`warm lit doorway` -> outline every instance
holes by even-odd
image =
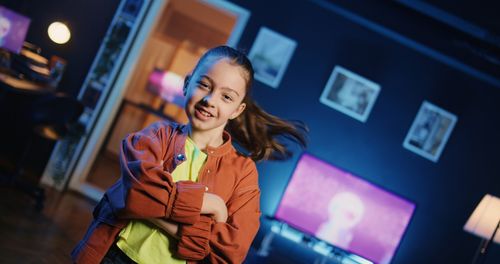
[[[129,71],[125,68],[118,75],[119,80],[113,90],[116,96],[111,96],[104,111],[99,118],[98,124],[78,161],[70,182],[69,187],[82,193],[94,199],[100,199],[104,190],[117,180],[120,174],[118,157],[120,140],[131,132],[139,130],[160,119],[169,119],[179,122],[185,122],[186,118],[180,104],[175,100],[171,100],[163,93],[158,91],[158,79],[165,80],[169,76],[176,76],[173,83],[177,82],[191,70],[199,57],[207,49],[214,46],[224,44],[234,46],[237,42],[249,17],[248,11],[225,1],[215,0],[172,0],[168,1],[153,1],[153,5],[147,15],[156,16],[147,27],[141,28],[143,38],[139,37],[136,41],[138,45],[136,55],[132,51],[127,60]]]

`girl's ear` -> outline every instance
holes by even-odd
[[[189,82],[191,78],[191,74],[190,74],[186,75],[186,76],[184,80],[183,92],[184,96],[186,96],[189,83]]]
[[[236,111],[231,115],[229,119],[232,120],[236,118],[241,115],[244,111],[246,107],[246,103],[241,103]]]

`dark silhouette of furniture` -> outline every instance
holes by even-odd
[[[49,94],[43,95],[34,100],[33,104],[24,113],[25,118],[28,122],[27,126],[30,132],[26,139],[23,152],[20,156],[15,165],[14,172],[3,177],[7,185],[17,188],[35,198],[35,209],[42,210],[45,197],[44,189],[39,186],[38,181],[31,182],[24,178],[27,160],[37,158],[32,155],[32,145],[34,137],[38,136],[50,140],[56,141],[62,139],[69,133],[76,129],[80,129],[84,126],[78,123],[78,119],[83,111],[84,107],[82,103],[73,97],[60,93],[55,94]]]

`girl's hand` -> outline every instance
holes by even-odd
[[[203,198],[203,202],[201,210],[201,214],[212,214],[216,222],[226,222],[228,217],[228,215],[227,208],[223,199],[217,195],[216,195],[212,193],[205,193]]]
[[[169,234],[173,237],[177,239],[179,239],[178,235],[177,237],[178,228],[178,224],[171,222],[170,221],[158,218],[152,218],[148,220],[155,225],[160,228],[164,231]]]

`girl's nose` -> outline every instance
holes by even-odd
[[[207,105],[208,106],[213,106],[212,98],[213,98],[212,94],[209,94],[202,98],[203,103]]]

